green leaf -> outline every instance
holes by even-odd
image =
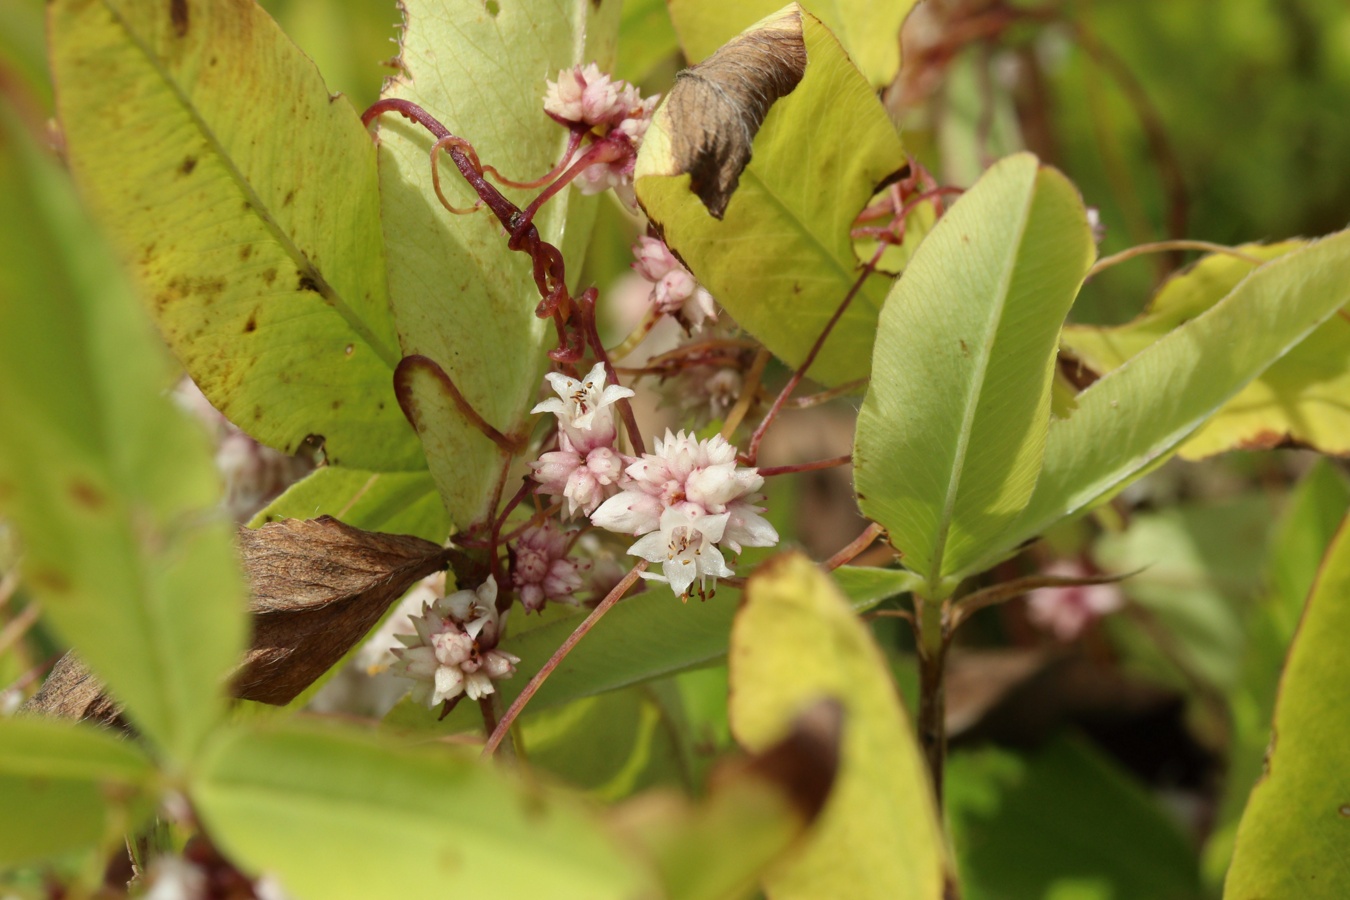
[[[221,683],[242,650],[245,638],[244,590],[235,559],[232,526],[213,512],[220,488],[205,434],[163,395],[174,378],[168,359],[121,271],[78,206],[69,182],[25,140],[0,107],[0,396],[0,503],[23,537],[23,573],[53,625],[109,687],[141,731],[182,761],[222,713]]]
[[[1227,694],[1232,726],[1232,737],[1228,751],[1228,764],[1216,825],[1207,842],[1204,855],[1206,873],[1216,883],[1221,882],[1229,864],[1241,813],[1253,785],[1258,781],[1270,739],[1279,678],[1306,599],[1323,558],[1343,518],[1350,512],[1350,487],[1328,461],[1320,458],[1301,480],[1290,497],[1269,541],[1269,557],[1266,563],[1267,594],[1250,610],[1243,625],[1246,643],[1241,656],[1239,681]]]
[[[626,599],[617,604],[569,654],[531,700],[528,709],[535,712],[568,702],[716,663],[726,657],[731,624],[739,602],[739,591],[722,587],[713,598],[695,603],[681,603],[660,587]],[[515,678],[498,684],[504,704],[509,704],[522,690],[530,673],[538,670],[575,629],[581,618],[572,614],[526,630],[509,633],[501,648],[522,658]],[[897,570],[842,567],[834,573],[856,612],[863,612],[913,585],[914,575]],[[403,727],[452,733],[482,726],[476,710],[463,703],[439,725],[428,710],[406,698],[394,708],[387,721]]]
[[[1224,898],[1243,900],[1270,897],[1335,897],[1350,894],[1350,870],[1346,866],[1346,847],[1350,832],[1350,773],[1345,764],[1345,748],[1350,740],[1350,722],[1345,715],[1346,684],[1350,682],[1350,663],[1343,649],[1350,627],[1350,520],[1347,516],[1326,555],[1303,614],[1280,685],[1265,773],[1253,790],[1239,827],[1232,863],[1225,884]]]
[[[809,0],[802,6],[830,28],[857,67],[874,87],[884,88],[894,80],[900,65],[900,32],[902,24],[916,0]],[[742,30],[780,9],[780,0],[742,0],[733,5],[707,0],[669,0],[670,11],[687,57],[692,63],[701,61]]]
[[[1227,694],[1236,687],[1247,634],[1242,624],[1257,600],[1261,579],[1261,559],[1271,530],[1271,504],[1264,492],[1253,492],[1217,501],[1180,505],[1132,516],[1126,531],[1102,535],[1094,550],[1094,558],[1107,573],[1130,574],[1119,586],[1154,628],[1140,627],[1132,616],[1115,616],[1109,623],[1117,643],[1127,643],[1133,669],[1142,661],[1156,678],[1178,681],[1175,660],[1180,660],[1190,672]],[[1160,648],[1159,628],[1167,638],[1167,653]],[[1185,690],[1184,680],[1176,685]]]
[[[618,57],[615,67],[615,76],[637,84],[654,71],[657,65],[667,61],[679,53],[680,47],[665,0],[624,0],[619,27]]]
[[[1180,448],[1181,457],[1195,460],[1233,449],[1259,449],[1293,443],[1337,455],[1350,454],[1350,315],[1344,311],[1329,320],[1231,399]],[[1166,283],[1141,316],[1128,324],[1111,328],[1067,326],[1061,343],[1080,361],[1099,374],[1112,370],[1171,330],[1215,304],[1255,268],[1257,263],[1227,254],[1213,254],[1201,260],[1192,269]],[[1243,254],[1263,260],[1276,258],[1307,243],[1298,240],[1271,245],[1246,245],[1236,249]]]
[[[1135,355],[1128,364],[1104,376],[1078,395],[1076,411],[1067,419],[1051,421],[1042,473],[1027,508],[1005,534],[999,548],[968,568],[972,571],[1066,517],[1083,510],[1154,465],[1256,377],[1290,351],[1350,300],[1350,234],[1347,230],[1308,244],[1256,269],[1220,302]]]
[[[477,412],[504,434],[518,429],[540,386],[546,350],[557,337],[551,323],[534,316],[539,299],[527,255],[510,251],[499,223],[486,211],[459,217],[441,207],[434,192],[428,152],[435,138],[393,113],[380,119],[379,173],[384,234],[387,243],[389,298],[404,355],[423,355],[438,364]],[[573,0],[548,5],[514,2],[485,4],[477,0],[410,0],[402,4],[405,20],[400,57],[401,74],[390,81],[383,96],[415,102],[473,145],[480,160],[514,179],[531,180],[550,170],[562,155],[568,132],[542,112],[546,81],[574,64],[595,61],[605,70],[613,58],[620,4]],[[501,460],[498,447],[467,423],[429,383],[416,390],[426,414],[424,439],[431,469],[453,521],[463,528],[484,513]],[[572,265],[568,286],[574,286],[595,214],[596,202],[570,189],[553,198],[534,220],[544,239],[558,245]],[[441,168],[445,193],[452,202],[467,208],[475,197],[446,158]],[[534,192],[503,191],[523,208]]]
[[[635,687],[590,697],[522,717],[521,728],[530,764],[602,800],[614,802],[652,786],[688,783],[687,738],[679,720],[679,699],[670,683],[658,683],[649,687]]]
[[[1027,758],[994,749],[955,754],[949,759],[946,790],[948,811],[966,900],[1042,900],[1049,897],[1079,900],[1186,900],[1200,896],[1196,864],[1189,840],[1153,797],[1109,760],[1080,740],[1060,737]]]
[[[906,163],[898,134],[869,86],[821,22],[793,4],[778,17],[755,26],[765,41],[806,50],[805,75],[790,70],[794,59],[784,54],[763,58],[762,42],[738,37],[703,77],[683,79],[656,113],[640,153],[635,175],[638,197],[666,240],[736,321],[792,366],[799,365],[862,271],[849,234],[854,220],[881,183]],[[830,336],[810,371],[812,379],[834,386],[868,375],[877,316],[892,278],[882,273],[868,278]],[[721,77],[731,79],[746,68],[762,71],[764,80],[800,78],[790,92],[773,103],[755,135],[756,121],[745,112],[723,123],[704,119],[705,103],[692,93],[683,109],[676,103],[682,85],[704,85]],[[708,164],[689,157],[687,148],[700,144],[705,131],[715,131],[737,151],[751,151],[732,136],[753,136],[753,153],[719,219],[691,191],[690,168]]]
[[[934,581],[963,568],[998,541],[1032,494],[1041,464],[1050,409],[1051,376],[1059,330],[1093,257],[1093,244],[1083,205],[1071,183],[1054,169],[1043,168],[1027,153],[1001,160],[945,214],[922,243],[883,308],[874,351],[873,378],[858,420],[854,469],[861,511],[887,528],[892,543],[904,552],[905,565]]]
[[[234,860],[253,871],[274,872],[287,892],[296,896],[332,898],[481,896],[573,898],[634,897],[649,889],[645,875],[573,800],[510,781],[501,771],[445,746],[411,748],[352,731],[284,725],[233,730],[215,744],[197,773],[190,794],[210,833]]]
[[[255,516],[249,527],[256,527],[284,518],[307,519],[330,515],[349,525],[368,531],[412,535],[438,543],[443,542],[450,531],[450,520],[428,471],[396,472],[375,472],[344,467],[327,466],[316,470],[289,488]]]
[[[735,738],[751,752],[761,751],[783,735],[788,723],[807,706],[824,697],[836,698],[845,706],[842,767],[829,800],[807,843],[791,862],[769,872],[765,882],[766,893],[778,899],[837,896],[841,871],[847,873],[849,898],[939,898],[954,885],[945,860],[944,839],[925,765],[894,687],[886,660],[845,599],[816,566],[800,554],[786,554],[769,561],[751,576],[733,631],[730,658],[730,719]]]
[[[33,718],[0,718],[0,807],[8,812],[0,818],[0,865],[36,860],[68,850],[89,847],[132,830],[149,810],[148,796],[156,772],[148,759],[133,743],[93,727]]]
[[[291,453],[309,436],[322,436],[329,462],[375,469],[410,469],[422,465],[422,453],[392,394],[392,373],[400,355],[387,305],[374,148],[348,101],[330,96],[314,66],[255,4],[196,0],[150,3],[127,0],[60,0],[50,7],[51,48],[60,117],[71,167],[91,206],[131,263],[164,336],[207,397],[236,424],[263,442]]]

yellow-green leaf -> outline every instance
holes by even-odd
[[[580,900],[649,896],[648,877],[573,799],[519,784],[494,767],[480,763],[472,752],[457,753],[447,746],[413,748],[349,730],[263,723],[224,734],[204,760],[190,792],[210,834],[237,861],[251,869],[275,874],[287,892],[299,897],[367,900],[372,897],[437,898],[468,896],[573,898]]]
[[[1068,418],[1051,421],[1042,473],[1025,511],[1001,538],[1000,545],[968,568],[974,572],[1051,525],[1090,506],[1154,466],[1251,381],[1304,340],[1350,301],[1350,231],[1341,231],[1293,251],[1256,269],[1218,303],[1147,347],[1124,365],[1098,380],[1076,397],[1076,408]]]
[[[327,465],[316,470],[289,488],[255,516],[249,527],[256,527],[285,518],[309,519],[329,515],[349,525],[368,531],[412,535],[438,543],[445,541],[450,529],[450,522],[430,473],[426,470],[407,472],[378,472]]]
[[[126,706],[128,718],[161,749],[182,762],[222,714],[221,683],[245,644],[244,592],[234,553],[232,525],[214,510],[221,489],[204,432],[164,395],[175,377],[168,358],[119,266],[80,208],[65,174],[39,155],[0,106],[0,411],[0,511],[16,525],[24,548],[22,571],[53,625]]]
[[[1260,449],[1291,443],[1338,455],[1350,454],[1350,313],[1343,312],[1324,324],[1230,400],[1178,450],[1183,458],[1195,460],[1233,449]],[[1087,367],[1100,374],[1111,371],[1173,329],[1201,313],[1228,294],[1258,263],[1228,254],[1212,254],[1164,285],[1139,319],[1117,327],[1070,326],[1065,329],[1061,344]],[[1272,245],[1244,245],[1236,250],[1258,260],[1270,260],[1306,244],[1302,241],[1288,241]]]
[[[329,461],[370,468],[410,469],[421,465],[421,451],[392,395],[392,375],[399,349],[387,307],[374,148],[347,100],[329,95],[316,68],[255,4],[194,0],[59,0],[50,7],[51,48],[59,111],[71,167],[87,198],[137,276],[161,330],[200,388],[233,422],[263,442],[292,453],[308,436],[322,436]]]
[[[0,865],[35,860],[68,850],[90,846],[131,831],[148,811],[149,790],[156,773],[148,758],[133,742],[89,726],[24,717],[0,719],[0,809],[7,811],[0,819]]]
[[[1350,895],[1350,869],[1347,865],[1347,849],[1350,845],[1350,767],[1346,767],[1346,748],[1350,741],[1350,723],[1345,714],[1350,666],[1345,650],[1345,637],[1350,628],[1350,522],[1347,517],[1328,551],[1306,605],[1283,675],[1276,704],[1272,738],[1263,776],[1254,789],[1240,824],[1223,896],[1229,900],[1260,900],[1279,897],[1341,897]]]
[[[404,355],[423,355],[438,364],[479,414],[504,434],[517,429],[539,388],[547,349],[556,338],[552,323],[534,316],[539,300],[528,255],[507,250],[507,237],[489,211],[459,217],[442,208],[434,192],[428,152],[435,138],[394,113],[381,117],[379,173],[384,234],[387,242],[389,296]],[[405,0],[399,75],[389,82],[383,96],[414,102],[473,145],[480,160],[516,180],[531,180],[550,170],[562,155],[568,133],[542,111],[546,82],[574,64],[595,61],[604,69],[612,63],[620,4],[575,0],[543,2],[460,0]],[[434,476],[455,524],[466,527],[483,513],[502,459],[495,445],[463,420],[452,404],[429,394],[424,442]],[[574,286],[594,218],[596,203],[570,188],[552,199],[534,220],[544,239],[559,246],[570,265],[569,284]],[[476,198],[444,156],[441,168],[443,189],[452,202],[467,208]],[[523,208],[536,191],[503,190]]]
[[[849,898],[888,900],[939,900],[952,881],[929,779],[911,727],[902,708],[884,656],[840,592],[817,566],[800,554],[786,554],[767,562],[749,579],[744,603],[733,626],[730,656],[730,715],[733,734],[751,752],[761,751],[783,735],[793,718],[821,698],[836,698],[844,707],[843,759],[834,790],[806,845],[791,862],[773,870],[765,881],[766,893],[780,900],[839,896],[841,878],[846,878]]]
[[[639,157],[636,173],[638,197],[668,243],[738,322],[790,365],[799,365],[862,271],[849,233],[855,219],[881,183],[906,164],[899,137],[876,96],[826,27],[795,4],[743,33],[678,84],[656,114]],[[811,378],[832,386],[867,376],[877,318],[892,278],[875,273],[866,280],[810,370]],[[768,91],[775,100],[764,115],[753,102],[746,110],[722,106],[715,121],[705,113],[730,86],[746,98]],[[715,163],[726,170],[715,189],[704,169]],[[743,170],[723,159],[753,152]],[[739,79],[746,70],[758,73],[750,83]]]

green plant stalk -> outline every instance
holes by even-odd
[[[943,793],[943,772],[946,748],[945,713],[945,656],[948,648],[947,605],[945,600],[916,593],[914,598],[915,606],[915,626],[918,650],[920,685],[917,730],[920,745],[929,769],[937,808],[941,813]]]

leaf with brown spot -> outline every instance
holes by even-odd
[[[770,558],[751,575],[731,633],[728,712],[732,733],[744,749],[761,752],[776,743],[801,711],[827,697],[835,699],[845,711],[839,773],[822,814],[803,848],[766,875],[765,892],[778,900],[839,896],[840,872],[848,873],[849,900],[938,900],[951,876],[941,821],[934,803],[932,789],[912,728],[899,701],[885,656],[827,574],[799,552]]]
[[[232,691],[236,697],[280,705],[287,703],[332,666],[363,637],[391,605],[417,581],[445,567],[452,551],[415,537],[364,532],[327,517],[311,520],[287,520],[240,533],[241,554],[250,585],[254,632],[252,644],[243,665],[232,680]]]
[[[798,715],[784,738],[758,754],[721,763],[710,775],[706,796],[695,802],[674,791],[649,791],[617,808],[611,821],[614,831],[635,840],[654,864],[670,898],[735,897],[747,895],[770,865],[785,863],[790,850],[800,850],[802,836],[825,807],[839,767],[843,724],[843,705],[825,698]]]
[[[861,272],[850,231],[854,219],[878,189],[907,163],[899,136],[877,97],[827,27],[796,3],[748,30],[705,63],[686,74],[654,116],[635,167],[635,187],[640,202],[669,245],[737,321],[789,365],[799,365]],[[831,387],[868,376],[877,319],[892,277],[875,273],[865,280],[811,369],[810,377]]]
[[[669,174],[689,173],[691,188],[715,218],[722,219],[727,205],[752,154],[753,141],[773,103],[792,92],[805,75],[807,60],[799,8],[765,21],[731,40],[705,61],[679,74],[665,104],[665,113],[676,126],[670,133],[670,150],[676,168]]]
[[[392,402],[390,377],[401,353],[389,310],[375,148],[349,102],[334,102],[316,68],[256,3],[209,0],[56,0],[49,7],[51,59],[70,166],[94,212],[107,227],[151,303],[158,326],[185,367],[214,405],[258,440],[290,453],[310,432],[326,435],[329,459],[367,468],[404,471],[424,467],[422,448]],[[283,381],[279,374],[304,371],[306,378]]]
[[[0,481],[12,486],[0,512],[20,533],[27,584],[42,603],[44,621],[96,671],[127,706],[126,718],[168,759],[186,763],[224,712],[220,686],[245,644],[244,593],[228,523],[210,512],[219,500],[220,484],[204,432],[163,394],[175,370],[117,262],[82,212],[67,176],[31,144],[0,107],[0,398]]]

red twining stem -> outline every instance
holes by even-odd
[[[598,360],[604,364],[607,375],[607,384],[616,385],[620,383],[615,369],[604,347],[599,335],[595,317],[596,289],[592,287],[586,290],[578,300],[583,327]],[[621,398],[617,403],[624,426],[636,456],[642,456],[645,452],[645,447],[630,403],[627,398]]]
[[[647,568],[648,561],[640,558],[634,567],[610,592],[564,642],[530,680],[501,719],[486,741],[482,752],[484,757],[491,757],[511,727],[514,721],[542,684],[572,649],[594,626],[606,612],[616,604]]]
[[[864,267],[836,310],[827,323],[800,366],[792,375],[751,437],[744,460],[747,465],[754,466],[759,448],[767,430],[783,406],[798,386],[834,328],[867,278],[872,274],[888,244],[881,243],[872,257]]]
[[[588,130],[583,126],[569,125],[570,130],[568,146],[558,164],[546,174],[537,179],[527,182],[515,181],[504,176],[493,166],[484,166],[482,170],[492,175],[501,185],[522,189],[530,189],[537,188],[555,179],[568,165],[579,148],[582,140]]]
[[[565,322],[571,311],[571,300],[565,288],[565,266],[560,250],[541,239],[538,231],[519,208],[488,182],[474,159],[464,152],[463,144],[446,142],[448,152],[461,174],[511,236],[508,248],[530,254],[533,264],[532,271],[537,288],[545,301],[540,315],[560,317]],[[362,123],[367,125],[384,112],[395,112],[423,126],[440,141],[453,136],[447,128],[418,105],[405,100],[389,98],[378,101],[362,114]]]
[[[394,379],[396,397],[406,417],[415,430],[422,431],[418,424],[420,411],[412,391],[412,378],[415,371],[420,369],[432,375],[452,401],[458,412],[478,430],[492,441],[507,455],[515,455],[521,451],[521,441],[504,435],[481,416],[460,392],[448,374],[433,360],[420,354],[402,358],[395,370]]]

